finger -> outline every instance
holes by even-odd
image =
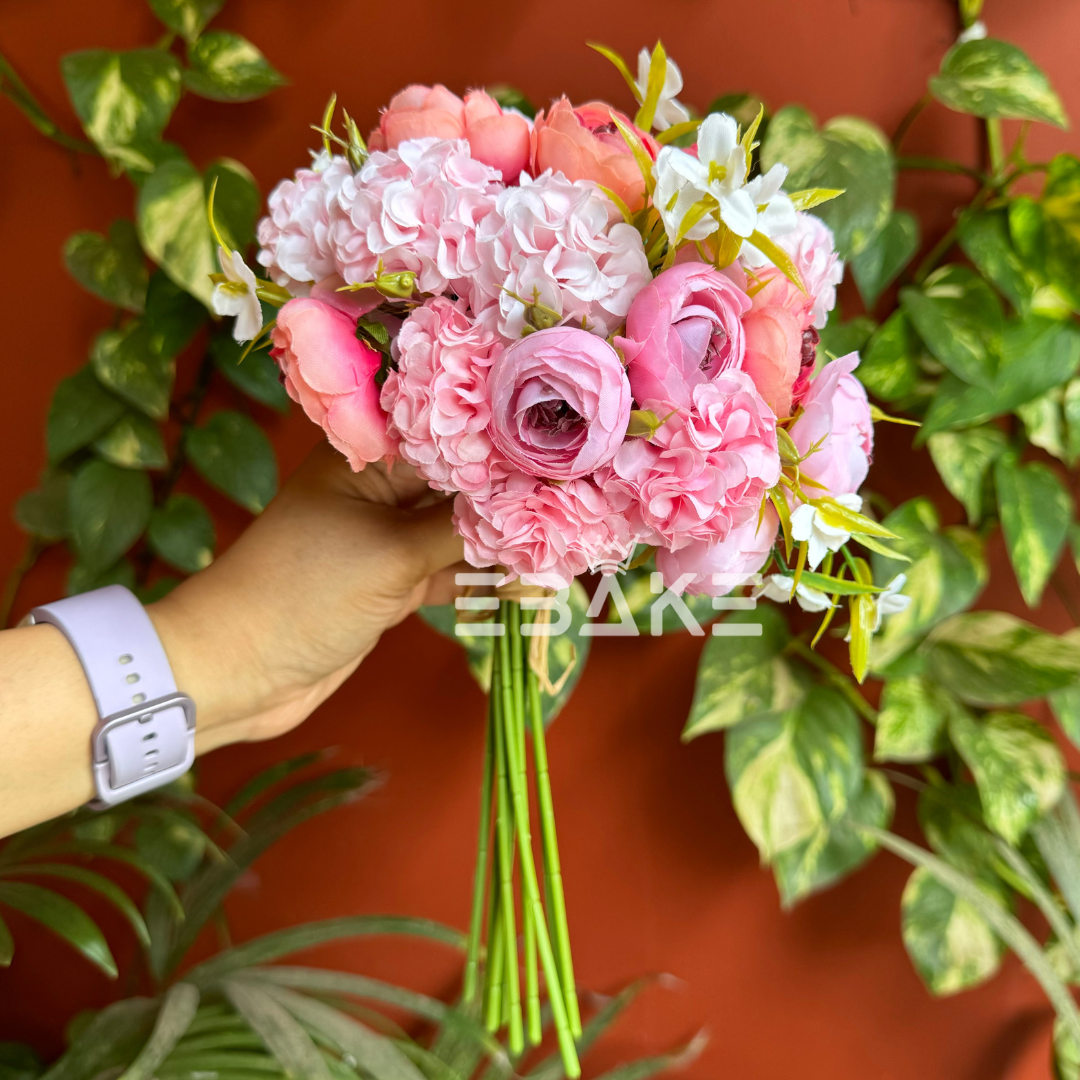
[[[462,560],[464,553],[463,541],[453,526],[453,505],[451,500],[444,500],[434,505],[408,512],[403,523],[403,535],[408,546],[418,582]]]
[[[458,597],[464,595],[466,586],[456,584],[456,578],[459,573],[476,572],[468,563],[461,561],[434,573],[427,581],[423,603],[427,605],[441,605],[451,603]]]

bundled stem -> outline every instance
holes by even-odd
[[[533,622],[532,612],[522,612],[519,601],[500,601],[499,618],[504,631],[494,644],[477,856],[463,996],[467,1004],[480,997],[485,1024],[493,1032],[506,1024],[511,1053],[522,1054],[526,1042],[536,1046],[542,1038],[541,969],[566,1075],[572,1080],[581,1074],[575,1042],[582,1032],[574,979],[548,769],[539,683],[528,662],[528,640],[521,628]],[[540,812],[541,865],[545,887],[542,898],[532,837],[526,732],[532,735],[537,804]],[[525,974],[523,1017],[516,914],[515,863],[518,870]],[[481,997],[481,934],[486,923],[488,946]]]

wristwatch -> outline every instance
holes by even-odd
[[[34,608],[24,622],[29,625],[51,623],[65,635],[80,659],[100,716],[91,736],[92,768],[98,798],[89,805],[100,810],[169,783],[187,772],[194,760],[195,705],[191,698],[177,690],[173,673],[154,626],[142,604],[124,586],[112,585]]]

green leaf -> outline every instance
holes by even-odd
[[[135,834],[135,847],[139,855],[173,882],[187,881],[200,865],[207,848],[207,838],[196,822],[187,819],[179,812],[148,817],[138,823]]]
[[[738,724],[727,733],[725,769],[736,812],[764,862],[772,862],[778,854],[816,836],[824,824],[841,819],[863,786],[862,740],[858,718],[846,700],[837,692],[815,686],[797,706],[780,715],[768,715]]]
[[[362,915],[341,917],[301,925],[270,933],[226,950],[198,965],[186,974],[187,980],[205,988],[244,968],[267,963],[293,953],[309,949],[325,943],[355,937],[378,935],[405,935],[436,941],[459,950],[464,950],[465,936],[459,931],[431,920],[405,916],[381,915]]]
[[[873,560],[875,584],[885,585],[901,572],[907,575],[904,593],[912,598],[906,610],[890,616],[874,639],[872,650],[872,667],[880,672],[920,641],[926,633],[943,620],[973,603],[986,583],[988,573],[982,543],[975,534],[962,527],[941,528],[936,510],[928,499],[918,498],[901,505],[882,523],[902,539],[889,542],[894,549],[912,560],[908,565],[875,553]]]
[[[970,523],[974,525],[981,521],[984,489],[992,465],[1004,452],[1008,444],[1006,436],[1000,429],[990,426],[981,426],[957,432],[939,432],[929,437],[927,444],[936,469],[949,492],[964,506]]]
[[[117,885],[102,875],[79,866],[58,863],[28,862],[14,867],[7,872],[20,877],[33,876],[51,877],[75,882],[105,897],[126,918],[142,945],[149,945],[149,936],[146,925],[138,909],[128,895]]]
[[[516,87],[504,84],[499,84],[486,87],[486,92],[497,101],[503,109],[513,109],[521,113],[530,119],[534,119],[537,112],[536,108],[522,90]]]
[[[1028,442],[1043,449],[1060,460],[1068,459],[1065,423],[1062,406],[1064,390],[1059,387],[1017,407],[1016,413],[1022,421]]]
[[[194,41],[199,35],[207,24],[222,8],[225,0],[149,0],[150,7],[165,26],[188,42]]]
[[[70,487],[69,504],[72,543],[80,564],[89,571],[100,571],[111,566],[128,551],[146,528],[152,508],[152,486],[145,473],[121,468],[102,461],[90,461],[75,474]]]
[[[592,641],[592,637],[582,635],[581,630],[588,620],[587,615],[590,599],[580,582],[576,580],[571,583],[567,604],[571,615],[571,624],[564,634],[551,636],[549,640],[548,667],[550,681],[557,686],[568,668],[573,666],[558,694],[551,696],[541,692],[542,709],[545,727],[553,722],[569,699],[585,667]],[[416,612],[434,629],[455,641],[465,649],[470,672],[486,694],[490,683],[492,637],[468,634],[456,634],[456,611],[453,605],[423,606]]]
[[[164,469],[169,463],[161,430],[153,421],[141,413],[128,412],[92,444],[94,451],[105,460],[122,467],[142,469]]]
[[[107,330],[98,335],[92,348],[91,363],[98,380],[116,394],[154,419],[163,420],[167,418],[175,371],[173,359],[164,356],[158,351],[152,330],[144,320],[135,320],[123,330]]]
[[[97,1013],[63,1054],[44,1075],[43,1080],[90,1080],[114,1068],[119,1073],[133,1058],[148,1038],[158,1011],[158,1002],[147,998],[134,997],[111,1004]]]
[[[1008,214],[1004,209],[965,212],[961,217],[958,226],[959,241],[964,252],[982,274],[998,288],[1020,314],[1027,314],[1030,310],[1037,284],[1035,276],[1027,267],[1015,249],[1010,236]]]
[[[193,466],[210,484],[253,513],[260,513],[277,493],[278,473],[273,448],[264,432],[249,416],[231,411],[223,411],[216,414],[203,426],[190,431],[187,440],[187,451]]]
[[[148,585],[136,586],[133,590],[138,600],[145,606],[155,603],[165,597],[180,583],[180,579],[173,576],[164,575]]]
[[[131,590],[135,589],[136,575],[134,566],[129,559],[124,558],[105,570],[99,571],[75,563],[71,567],[68,574],[66,586],[66,595],[71,596],[95,590],[113,584],[119,584]]]
[[[226,379],[242,392],[257,401],[284,414],[288,413],[290,400],[280,378],[280,368],[265,350],[253,350],[241,361],[244,346],[234,341],[230,333],[219,333],[211,339],[210,348],[216,367]]]
[[[990,38],[956,44],[943,58],[939,74],[930,80],[930,90],[938,100],[952,109],[981,117],[1040,121],[1063,128],[1068,127],[1068,122],[1061,102],[1045,75],[1021,49],[1009,43]]]
[[[905,946],[918,973],[930,991],[938,996],[946,996],[977,985],[993,976],[999,968],[1004,948],[1003,944],[978,911],[943,885],[924,867],[914,870],[904,890],[902,901],[902,933]]]
[[[990,287],[978,274],[959,264],[948,264],[927,278],[922,287],[908,286],[900,291],[901,304],[920,336],[934,356],[951,372],[966,383],[987,388],[993,386],[1001,358],[1002,346],[1003,316],[1000,302]]]
[[[763,606],[753,612],[735,612],[725,621],[729,623],[761,623],[761,637],[709,637],[701,654],[698,669],[693,703],[681,739],[687,742],[705,733],[724,729],[742,721],[778,715],[795,706],[804,692],[781,653],[790,638],[784,616],[774,607]]]
[[[1026,603],[1031,607],[1037,606],[1043,591],[1060,557],[1074,510],[1072,497],[1051,469],[1040,463],[1020,465],[1011,453],[997,461],[995,467],[998,507],[1009,556]]]
[[[44,1066],[40,1058],[34,1050],[26,1044],[13,1042],[0,1042],[0,1080],[36,1080],[44,1071]]]
[[[920,233],[917,217],[906,211],[894,210],[881,230],[851,262],[852,271],[861,296],[867,309],[872,309],[883,292],[900,274],[917,252],[920,244]]]
[[[1022,242],[1030,247],[1029,261],[1036,266],[1043,266],[1050,281],[1068,298],[1074,311],[1080,306],[1080,188],[1080,160],[1070,154],[1059,154],[1051,160],[1039,205],[1027,199],[1016,199],[1010,206],[1010,224],[1019,247]]]
[[[635,625],[643,633],[651,633],[652,607],[658,596],[651,588],[651,576],[655,569],[655,560],[651,555],[643,564],[619,575],[619,584]],[[712,622],[716,616],[711,597],[704,595],[693,596],[685,593],[683,601],[693,617],[702,625]],[[662,612],[661,629],[663,634],[685,632],[687,628],[677,611],[667,605]],[[621,617],[614,603],[609,603],[607,620],[611,623],[618,623]]]
[[[137,313],[142,312],[145,300],[148,276],[145,260],[134,225],[125,219],[117,219],[110,228],[108,239],[95,232],[80,232],[71,236],[65,244],[63,254],[68,271],[77,282],[89,291],[108,302]]]
[[[100,929],[78,905],[52,891],[30,883],[5,880],[0,882],[0,906],[6,905],[37,921],[72,946],[110,978],[115,978],[117,974],[116,964]]]
[[[869,392],[886,402],[908,397],[915,390],[919,377],[919,360],[925,353],[925,348],[905,312],[898,308],[877,330],[870,339],[857,371],[857,376]]]
[[[924,762],[930,760],[939,754],[942,748],[942,737],[947,719],[946,703],[942,699],[942,693],[931,680],[916,674],[888,679],[884,688],[877,720],[874,742],[874,761]]]
[[[778,111],[771,119],[761,150],[762,169],[766,170],[779,161],[790,169],[786,185],[791,190],[814,188],[844,189],[845,194],[817,208],[813,211],[833,229],[838,252],[845,259],[857,256],[886,224],[892,211],[895,185],[895,163],[888,140],[876,126],[861,118],[848,116],[835,117],[818,130],[813,116],[800,106],[788,106]]]
[[[809,895],[834,884],[865,862],[877,848],[876,843],[859,830],[852,827],[852,823],[887,828],[891,820],[894,806],[892,789],[882,774],[874,770],[866,770],[862,787],[851,799],[846,814],[838,821],[822,824],[813,835],[801,843],[779,852],[772,864],[783,905],[789,907]]]
[[[49,461],[57,462],[87,445],[114,424],[124,413],[124,405],[101,386],[89,365],[73,375],[61,380],[54,393],[47,420],[46,433]]]
[[[206,194],[202,176],[187,159],[174,159],[159,165],[143,183],[138,199],[137,220],[141,242],[146,251],[165,271],[174,282],[210,308],[213,289],[209,276],[218,269],[213,253],[212,240],[206,210]]]
[[[971,704],[989,706],[1016,704],[1039,697],[1068,685],[1080,677],[1080,641],[1053,635],[1003,612],[980,611],[957,615],[937,627],[928,640],[928,663],[931,674],[963,700]]]
[[[214,203],[215,222],[222,237],[230,249],[243,251],[255,240],[255,227],[262,205],[262,198],[255,179],[248,169],[239,162],[232,159],[222,158],[211,164],[204,177],[204,189],[207,195],[213,187],[215,192]]]
[[[174,283],[165,272],[159,270],[151,275],[147,292],[144,322],[149,328],[152,347],[161,357],[174,357],[187,347],[198,330],[207,320],[207,312],[203,305]]]
[[[1065,785],[1065,763],[1049,732],[1028,717],[1018,713],[990,713],[979,721],[957,709],[949,719],[949,737],[974,776],[987,825],[1010,843],[1016,846],[1034,822],[1058,802]]]
[[[997,872],[1001,865],[996,839],[986,826],[978,791],[974,783],[947,784],[931,770],[927,775],[930,781],[919,794],[917,808],[919,823],[931,847],[952,866],[980,881],[988,888],[1006,898],[1008,890]],[[957,706],[958,711],[964,712],[963,706]]]
[[[29,534],[47,542],[53,542],[66,538],[69,530],[68,507],[68,496],[71,477],[69,473],[45,471],[38,488],[23,495],[18,501],[15,508],[15,521]]]
[[[251,42],[234,33],[223,31],[212,31],[204,34],[188,47],[189,69],[183,73],[184,85],[195,94],[215,101],[238,102],[254,100],[287,83],[286,79],[274,68]]]
[[[1010,322],[1003,333],[1000,365],[990,387],[970,386],[950,374],[940,384],[916,441],[920,441],[941,430],[973,426],[1013,410],[1025,402],[1070,379],[1080,364],[1080,332],[1071,323],[1034,314],[1026,319]]]
[[[212,563],[216,539],[213,520],[203,504],[193,496],[182,494],[173,494],[164,505],[153,510],[147,532],[147,539],[151,548],[159,557],[185,573],[195,573]]]
[[[1080,679],[1062,688],[1051,691],[1047,696],[1050,708],[1066,736],[1076,745],[1080,747]],[[1080,642],[1080,629],[1075,629],[1062,636]]]
[[[189,983],[181,982],[171,986],[165,994],[150,1037],[135,1059],[122,1074],[119,1080],[151,1080],[188,1029],[195,1016],[200,997],[198,990]]]
[[[298,1021],[327,1039],[344,1055],[363,1064],[364,1071],[375,1080],[425,1080],[424,1075],[389,1039],[376,1033],[340,1011],[320,1001],[281,987],[271,986],[266,992]]]
[[[7,925],[1,917],[0,920],[0,967],[7,967],[11,964],[14,953],[14,941],[10,931]]]
[[[119,53],[100,49],[69,54],[61,59],[61,71],[73,104],[86,133],[104,155],[115,160],[124,160],[124,148],[141,140],[155,140],[161,135],[179,99],[181,84],[180,64],[172,55],[163,50],[148,48]]]
[[[866,316],[860,316],[842,322],[839,304],[830,312],[826,326],[821,329],[817,353],[819,366],[834,358],[860,351],[877,328],[873,320]]]

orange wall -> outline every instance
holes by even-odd
[[[898,904],[907,869],[885,855],[838,888],[786,914],[733,813],[723,777],[721,737],[680,745],[700,642],[684,635],[661,640],[597,641],[584,682],[551,735],[551,754],[577,968],[584,986],[607,991],[644,972],[670,972],[681,980],[675,990],[651,992],[593,1062],[665,1047],[706,1025],[713,1042],[687,1076],[875,1080],[994,1080],[1023,1036],[1045,1018],[1039,994],[1013,961],[991,985],[951,1000],[932,1001],[914,975],[900,942]],[[626,106],[620,77],[582,44],[596,38],[629,54],[659,34],[686,74],[686,99],[703,106],[718,92],[753,88],[774,105],[799,100],[822,117],[856,111],[893,130],[956,32],[949,0],[627,0],[482,3],[230,0],[219,25],[250,35],[294,83],[263,102],[231,107],[186,99],[170,132],[200,164],[226,153],[251,167],[265,190],[306,159],[310,130],[332,89],[365,126],[394,91],[409,81],[443,81],[458,92],[473,84],[512,81],[538,102],[564,91],[576,100],[605,95]],[[407,911],[465,925],[469,901],[483,704],[455,648],[412,619],[391,633],[349,683],[299,731],[275,744],[227,749],[202,764],[207,792],[222,795],[262,765],[304,749],[338,746],[338,762],[365,762],[384,768],[389,782],[365,802],[301,831],[264,859],[231,900],[230,913],[239,939],[302,920],[362,911]],[[108,311],[67,279],[58,252],[68,234],[130,214],[131,192],[96,160],[69,161],[0,100],[0,231],[4,344],[0,408],[0,507],[31,486],[43,462],[43,422],[54,383],[83,363],[90,338],[107,323]],[[89,46],[125,48],[153,40],[160,32],[141,0],[5,0],[0,10],[0,46],[60,120],[73,127],[57,70],[60,54]],[[114,989],[66,951],[17,924],[23,948],[0,980],[0,1037],[24,1037],[54,1051],[62,1024],[74,1009],[106,1001]],[[987,0],[991,30],[1022,45],[1049,71],[1073,116],[1080,119],[1080,5],[1073,0]],[[451,989],[453,958],[369,944],[322,949],[316,960],[397,975],[438,992]],[[871,483],[897,501],[935,484],[924,452],[909,460],[903,438],[892,432],[882,441]],[[975,152],[969,122],[934,109],[918,122],[909,148],[916,153]],[[287,419],[265,415],[287,475],[318,434],[296,413]],[[38,568],[20,597],[17,613],[60,592],[64,560],[54,553]],[[904,180],[900,202],[921,209],[930,193],[962,195],[963,180]],[[193,479],[190,488],[211,503],[229,539],[246,518]],[[15,564],[23,541],[5,513],[0,520],[0,571]],[[1031,148],[1039,156],[1076,143],[1070,136],[1036,131]],[[988,602],[1014,608],[1016,589],[1005,571]],[[1063,630],[1062,612],[1051,595],[1038,618]],[[900,827],[912,829],[912,806],[901,794]],[[938,199],[935,222],[947,220],[951,207]]]

